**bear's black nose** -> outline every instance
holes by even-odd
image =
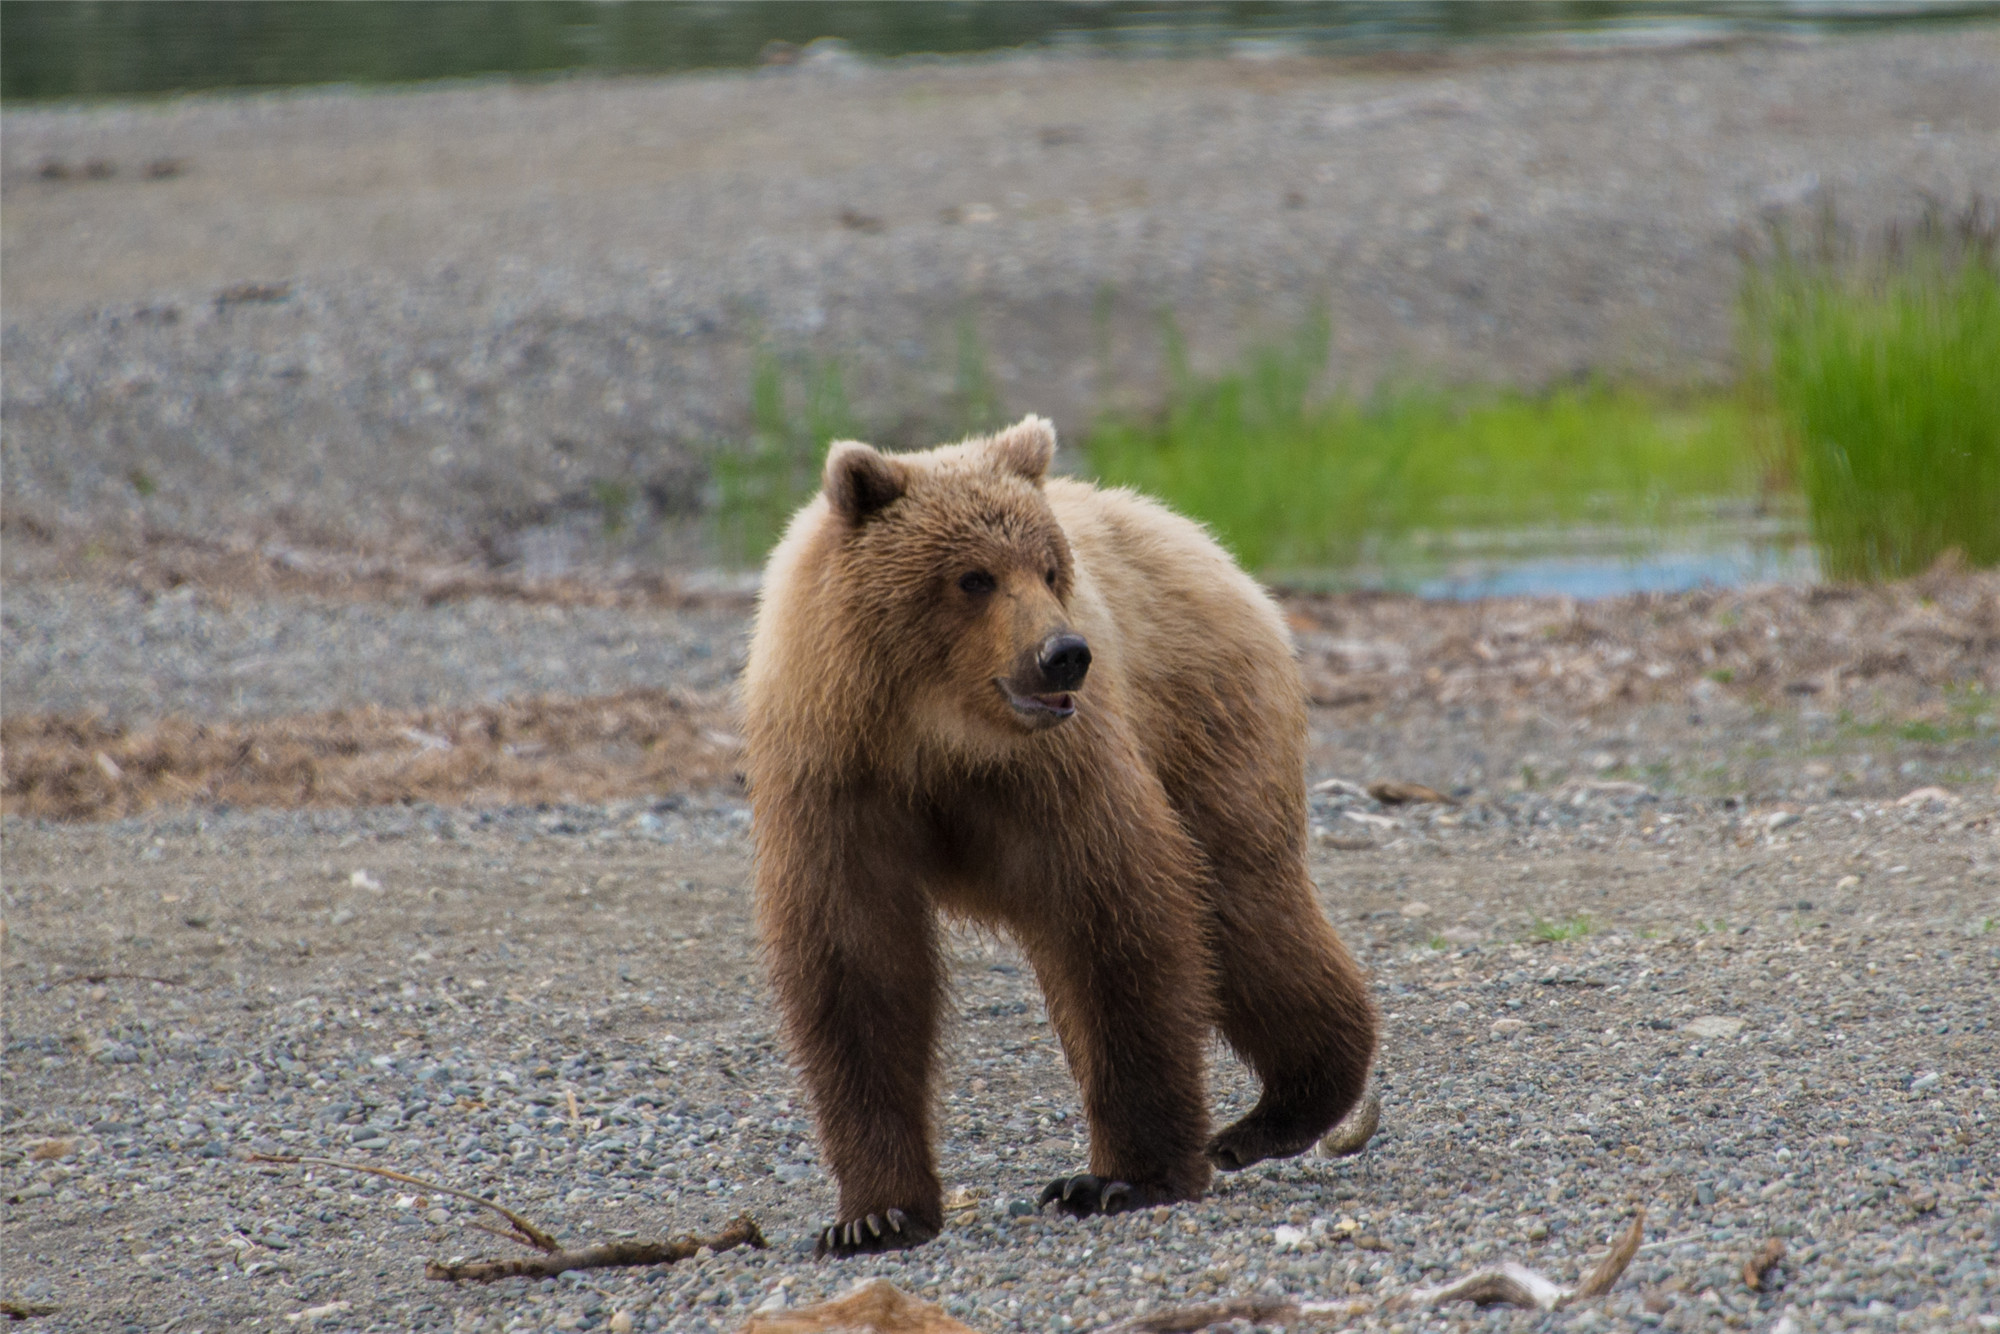
[[[1092,657],[1087,641],[1079,635],[1066,633],[1053,636],[1042,645],[1038,662],[1042,674],[1051,689],[1057,691],[1070,691],[1079,687],[1086,676]]]

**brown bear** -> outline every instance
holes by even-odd
[[[817,1239],[823,1256],[917,1246],[943,1226],[933,1148],[933,1073],[945,982],[935,921],[939,910],[1007,930],[1029,958],[1084,1103],[1091,1135],[1089,1171],[1050,1183],[1041,1199],[1081,1217],[1200,1197],[1212,1173],[1305,1151],[1357,1101],[1375,1049],[1375,1016],[1362,975],[1319,908],[1306,866],[1305,697],[1291,639],[1273,601],[1199,526],[1136,494],[1047,476],[1056,439],[1049,422],[1032,416],[995,436],[899,456],[848,441],[830,447],[821,495],[797,514],[768,563],[743,690],[757,850],[758,915],[771,976],[840,1194],[838,1220]],[[1262,1098],[1247,1115],[1210,1138],[1204,1088],[1205,1041],[1215,1028],[1261,1078]]]

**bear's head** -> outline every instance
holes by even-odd
[[[1043,489],[1056,441],[1050,422],[1032,416],[995,435],[919,453],[891,455],[857,442],[836,442],[830,449],[824,471],[823,568],[836,582],[850,641],[864,654],[870,689],[892,710],[900,703],[927,718],[932,731],[987,742],[1059,727],[1075,713],[1091,661],[1090,643],[1073,628],[1068,608],[1075,576],[1070,546]]]

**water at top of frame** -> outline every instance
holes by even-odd
[[[1306,0],[1218,3],[1121,0],[767,0],[763,3],[659,3],[649,0],[292,0],[0,0],[0,95],[11,101],[130,97],[230,88],[265,88],[334,83],[380,84],[484,76],[543,77],[749,67],[791,59],[814,40],[835,38],[861,57],[964,56],[1018,49],[1140,56],[1238,55],[1251,58],[1435,51],[1477,43],[1524,42],[1580,46],[1668,44],[1771,33],[1827,33],[1919,24],[2000,19],[2000,1],[1709,0],[1705,2],[1506,0],[1466,3],[1447,0]]]

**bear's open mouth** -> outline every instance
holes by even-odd
[[[1073,692],[1042,694],[1020,694],[1003,680],[996,681],[1011,705],[1017,712],[1032,718],[1058,720],[1071,716],[1075,710],[1075,697]]]

